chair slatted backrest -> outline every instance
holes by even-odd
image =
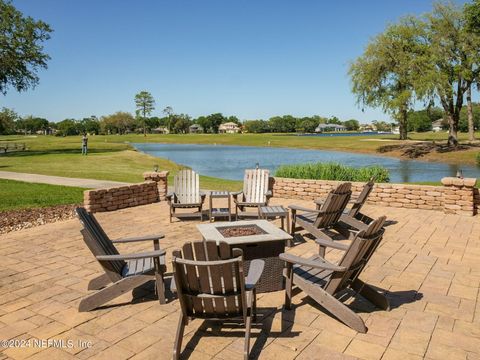
[[[75,209],[78,217],[83,226],[81,233],[86,244],[94,256],[103,255],[119,255],[118,251],[108,237],[99,224],[94,215],[87,212],[85,208],[79,207]],[[116,275],[121,274],[122,270],[126,263],[120,260],[113,261],[98,261],[110,277],[117,277]]]
[[[243,252],[239,249],[230,250],[229,244],[222,242],[217,246],[216,241],[199,241],[194,243],[188,242],[183,245],[182,250],[174,250],[173,255],[173,269],[179,301],[184,315],[189,317],[218,319],[242,316],[246,318],[246,302],[245,283],[243,271]]]
[[[181,204],[196,204],[201,202],[199,179],[199,175],[194,171],[190,169],[185,169],[178,172],[174,179],[174,191],[177,197],[177,201]]]
[[[366,202],[367,199],[371,192],[372,192],[374,184],[374,178],[372,177],[365,185],[362,190],[358,197],[353,204],[348,214],[349,216],[354,217],[361,211],[361,209]]]
[[[357,279],[383,238],[384,230],[383,226],[387,217],[383,216],[370,223],[367,229],[362,231],[357,234],[344,254],[338,265],[347,268],[347,271],[343,272],[333,272],[325,288],[325,290],[331,294],[334,294],[344,288]]]
[[[351,195],[351,183],[346,182],[341,184],[331,191],[328,195],[326,200],[321,207],[318,215],[315,221],[314,225],[318,228],[327,228],[335,224],[340,218],[350,199]]]
[[[246,202],[255,203],[266,203],[266,194],[268,190],[269,184],[269,170],[265,169],[246,169],[244,177],[243,192]]]

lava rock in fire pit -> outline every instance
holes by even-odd
[[[255,225],[250,225],[252,226],[228,226],[216,229],[226,238],[234,237],[249,236],[265,234],[265,232],[259,227]]]

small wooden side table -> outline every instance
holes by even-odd
[[[231,199],[230,192],[226,191],[212,191],[211,193],[210,191],[209,202],[209,220],[212,221],[216,218],[219,217],[228,217],[228,220],[231,221],[231,215],[232,217],[231,208]],[[227,198],[228,200],[228,208],[214,208],[213,205],[213,199],[219,199],[221,198]]]
[[[289,210],[284,208],[283,206],[261,206],[259,210],[259,217],[263,219],[273,219],[277,218],[277,217],[281,219],[281,228],[288,233],[290,233],[290,227]],[[289,240],[287,246],[291,247],[293,241]],[[285,224],[285,218],[286,220],[286,227]]]

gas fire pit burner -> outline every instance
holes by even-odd
[[[236,237],[246,236],[259,235],[266,234],[266,232],[256,225],[238,225],[236,226],[232,226],[218,227],[217,229],[225,238]]]

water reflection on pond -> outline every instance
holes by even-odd
[[[290,148],[256,147],[213,145],[181,144],[138,143],[133,145],[139,150],[153,156],[169,159],[176,163],[188,166],[203,175],[227,179],[238,180],[243,179],[244,169],[254,167],[257,162],[261,167],[270,169],[273,173],[280,164],[290,164],[310,162],[322,162],[335,161],[349,166],[360,167],[375,165],[383,166],[390,171],[391,182],[412,182],[437,181],[446,176],[455,176],[460,167],[465,177],[480,177],[480,168],[464,165],[459,166],[450,164],[409,160],[404,160],[388,157],[344,152]]]

